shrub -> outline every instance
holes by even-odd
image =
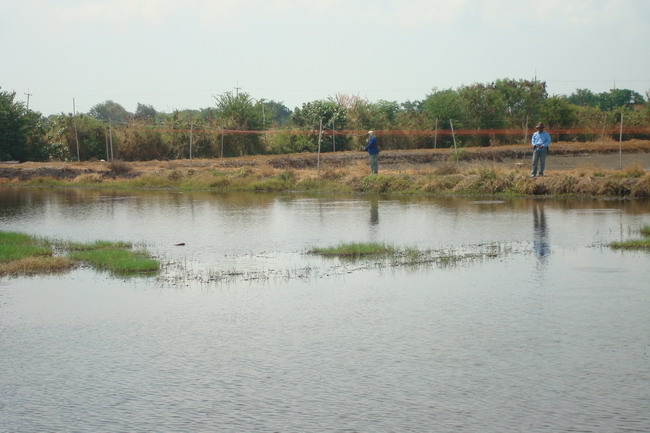
[[[646,174],[646,175],[639,179],[634,184],[631,189],[630,194],[635,197],[650,197],[650,174]]]
[[[132,172],[132,166],[128,163],[123,161],[115,160],[108,163],[108,167],[110,172],[114,175],[122,175]]]

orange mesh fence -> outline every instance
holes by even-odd
[[[495,135],[508,136],[522,136],[526,134],[531,135],[536,130],[512,129],[464,129],[444,130],[378,130],[374,131],[377,136],[404,136],[421,137],[446,136],[491,136]],[[209,128],[175,128],[128,124],[127,128],[134,129],[153,129],[160,132],[181,133],[239,135],[265,135],[269,134],[312,135],[318,134],[319,130],[278,129],[262,130],[244,130]],[[581,135],[620,134],[620,127],[612,127],[610,128],[569,128],[545,129],[551,134]],[[367,130],[323,130],[321,134],[331,136],[363,136],[367,135]],[[650,127],[643,127],[631,126],[623,128],[623,134],[650,134]]]

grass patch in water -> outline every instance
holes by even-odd
[[[52,273],[59,273],[67,271],[74,266],[74,262],[64,257],[26,257],[20,259],[11,261],[6,263],[0,263],[0,276],[11,275],[32,275]]]
[[[143,251],[133,251],[120,248],[106,248],[104,249],[95,249],[78,251],[74,251],[71,255],[73,259],[87,262],[97,269],[106,270],[118,274],[154,273],[158,271],[160,266],[158,261],[149,257],[147,253]]]
[[[629,241],[614,242],[610,243],[610,247],[617,249],[639,249],[650,250],[650,238],[644,238],[646,239],[627,240]]]
[[[67,243],[66,248],[70,250],[77,251],[97,250],[112,249],[128,249],[132,247],[132,244],[128,242],[118,242],[99,240],[92,243]]]
[[[62,272],[71,269],[78,261],[83,261],[98,269],[107,270],[115,274],[124,275],[147,273],[156,273],[161,265],[145,251],[140,250],[136,251],[131,250],[133,244],[126,242],[115,242],[101,240],[89,243],[55,242],[21,233],[0,231],[0,276],[11,275],[31,275]],[[53,250],[57,250],[57,257],[53,257]]]
[[[6,263],[34,256],[52,256],[52,249],[50,244],[42,239],[21,233],[0,231],[0,263]]]
[[[308,253],[325,256],[334,257],[355,257],[378,256],[392,256],[398,253],[398,250],[394,247],[386,244],[374,243],[342,243],[337,246],[329,247],[316,247],[311,249]]]
[[[640,233],[645,237],[642,239],[636,239],[618,242],[614,242],[610,243],[610,248],[621,249],[637,249],[650,250],[650,226],[646,225],[640,229]]]

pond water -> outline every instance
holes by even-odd
[[[75,241],[118,240],[142,244],[165,263],[161,277],[118,278],[81,267],[65,275],[0,279],[0,432],[208,432],[580,432],[650,431],[650,253],[610,250],[608,242],[639,237],[638,228],[650,223],[650,201],[380,197],[282,194],[233,194],[1,188],[0,229]],[[323,259],[306,253],[310,248],[352,241],[390,243],[398,247],[473,254],[466,260],[411,266]]]

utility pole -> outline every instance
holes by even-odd
[[[234,88],[236,91],[236,97],[238,97],[239,90],[243,88],[236,86]]]
[[[27,92],[27,93],[24,94],[28,97],[27,98],[26,108],[29,109],[29,103],[31,94],[32,95],[29,90],[29,88]]]

